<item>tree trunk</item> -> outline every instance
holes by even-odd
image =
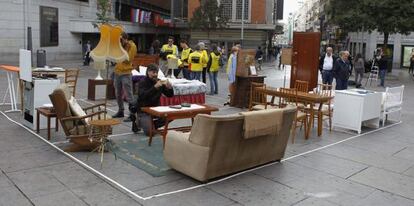
[[[387,50],[389,37],[389,32],[384,32],[384,39],[383,46],[383,50],[384,52],[386,48]]]

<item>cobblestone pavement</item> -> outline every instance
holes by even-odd
[[[301,130],[297,135],[295,144],[289,143],[286,154],[288,160],[242,174],[233,178],[194,189],[144,200],[138,197],[146,197],[196,186],[202,184],[176,172],[172,172],[162,177],[154,177],[120,159],[116,160],[110,155],[105,155],[104,167],[100,170],[98,156],[94,155],[85,163],[140,196],[134,197],[119,189],[73,161],[38,138],[33,134],[7,119],[4,115],[0,114],[0,205],[147,205],[294,205],[298,206],[311,205],[385,205],[414,205],[414,138],[412,126],[414,122],[414,81],[405,70],[395,70],[387,79],[386,85],[391,86],[406,84],[402,123],[393,125],[389,123],[385,129],[376,130],[364,129],[364,135],[355,137],[355,133],[347,131],[330,131],[325,128],[322,137],[318,137],[314,128],[309,140],[304,140]],[[235,113],[242,110],[222,105],[227,101],[227,81],[224,73],[220,73],[219,95],[207,97],[207,103],[221,108],[216,114],[226,114]],[[94,78],[96,71],[81,65],[80,59],[78,63],[60,62],[54,64],[64,67],[80,67],[81,71],[77,93],[81,103],[86,104],[87,78]],[[275,63],[266,63],[260,73],[267,76],[266,83],[272,86],[279,87],[283,86],[285,71],[276,69]],[[129,123],[124,123],[114,129],[114,134],[128,133],[131,129]],[[0,71],[0,97],[3,97],[7,85],[5,74]],[[60,131],[52,134],[52,142],[65,141],[64,134]],[[7,113],[11,119],[18,122],[22,119],[18,113]],[[110,101],[110,113],[116,112],[116,101]],[[86,153],[75,153],[74,156],[84,161]],[[176,121],[175,125],[189,124],[189,121]],[[375,85],[368,88],[380,91],[385,90]],[[0,106],[0,111],[6,111],[9,106]],[[134,135],[127,134],[116,138],[127,138]],[[103,86],[98,91],[98,96],[103,94]],[[47,131],[41,131],[40,136],[45,137]],[[286,75],[287,85],[290,75]],[[352,137],[354,138],[335,144]]]

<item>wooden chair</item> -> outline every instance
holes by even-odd
[[[90,138],[91,137],[102,134],[97,130],[93,128],[91,133],[91,127],[87,122],[91,120],[103,119],[107,113],[103,109],[104,104],[99,104],[91,106],[92,107],[82,108],[86,114],[85,116],[78,116],[74,114],[69,105],[69,100],[71,96],[69,88],[66,84],[62,84],[57,88],[49,96],[57,115],[65,134],[70,141],[73,144],[63,150],[68,152],[85,151],[91,151],[98,147],[100,142],[91,141]]]
[[[283,108],[289,105],[293,105],[297,107],[296,118],[294,119],[294,123],[292,127],[292,143],[293,145],[295,139],[296,133],[296,128],[304,126],[305,133],[305,137],[306,137],[306,133],[308,130],[308,114],[305,108],[302,108],[298,106],[297,96],[297,92],[296,88],[280,88],[281,93],[281,97],[279,101],[279,107]],[[298,123],[302,123],[299,126]]]
[[[273,99],[269,102],[267,102],[267,96],[265,92],[263,91],[258,90],[258,88],[265,90],[266,89],[266,85],[263,83],[251,82],[250,95],[249,107],[249,111],[256,110],[262,110],[274,108],[278,108],[273,104],[274,97],[271,98]]]
[[[329,120],[329,130],[332,131],[332,122],[333,110],[332,99],[325,104],[321,105],[317,105],[313,108],[315,112],[317,112],[318,115],[314,118],[322,118],[325,116],[327,116]],[[326,97],[332,97],[332,85],[324,84],[318,84],[316,91],[316,94]]]
[[[75,98],[76,88],[79,73],[79,69],[75,68],[71,68],[73,69],[66,69],[65,72],[65,82],[72,91],[72,96],[74,96]]]
[[[402,106],[403,102],[403,97],[404,85],[397,87],[387,87],[385,92],[383,96],[383,101],[381,113],[382,125],[383,127],[388,118],[388,114],[396,112],[399,112],[399,120],[397,121],[401,121]]]
[[[305,93],[309,92],[309,85],[308,81],[306,81],[296,80],[295,83],[294,88],[298,89],[297,90],[297,91],[302,92],[307,92]]]

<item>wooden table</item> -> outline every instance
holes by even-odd
[[[95,149],[91,152],[97,151],[101,153],[101,167],[102,169],[103,160],[103,156],[105,149],[106,144],[109,142],[108,137],[108,136],[111,132],[111,127],[117,125],[121,124],[121,122],[117,119],[102,119],[100,120],[91,120],[89,123],[90,127],[91,126],[90,130],[89,137],[92,141],[97,141],[99,144],[96,149]],[[94,128],[92,127],[98,127],[100,132],[97,136],[93,136],[92,135]],[[108,149],[112,149],[109,146]],[[87,159],[90,156],[88,155]]]
[[[58,131],[58,121],[57,116],[55,112],[53,107],[38,107],[40,108],[36,108],[37,112],[36,119],[37,120],[36,125],[36,129],[37,133],[39,133],[40,127],[40,114],[46,117],[47,119],[47,132],[48,140],[50,140],[50,119],[52,118],[56,118],[55,123],[55,131]]]
[[[325,103],[329,102],[333,97],[319,95],[317,94],[302,92],[298,91],[297,94],[297,100],[298,102],[302,102],[310,104],[310,108],[314,108],[315,104],[319,104],[318,111],[318,136],[322,136],[322,116],[319,115],[322,109],[322,105]],[[257,88],[257,90],[263,92],[267,95],[272,96],[282,97],[286,97],[284,93],[281,92],[278,88],[270,87],[266,87],[265,89],[261,88]],[[314,117],[315,113],[314,109],[310,109],[310,117],[308,131],[307,130],[304,137],[309,138],[310,130],[312,124],[313,126]]]
[[[198,107],[198,106],[202,106],[203,108],[196,108],[192,109],[190,108],[176,109],[172,109],[169,111],[161,111],[158,109],[164,109],[169,108],[168,106],[152,107],[145,107],[141,108],[142,112],[144,112],[148,114],[152,117],[151,120],[155,117],[161,118],[165,120],[165,125],[163,130],[161,130],[162,134],[163,142],[163,147],[165,147],[166,137],[168,130],[169,122],[179,119],[186,119],[191,118],[193,123],[193,119],[196,115],[201,114],[211,114],[211,112],[218,111],[218,108],[212,106],[206,105],[200,105],[194,104],[191,106],[195,105]],[[150,128],[149,141],[148,143],[150,147],[152,141],[153,133],[158,131],[157,128],[154,128],[154,121],[150,121]],[[178,128],[169,128],[172,129],[176,129]],[[183,127],[179,128],[179,129],[183,129]],[[192,128],[190,127],[185,127],[188,128]]]

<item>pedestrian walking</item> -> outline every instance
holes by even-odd
[[[335,61],[336,63],[337,58],[334,54],[333,56],[333,51],[332,47],[327,47],[326,52],[325,54],[320,57],[319,65],[319,69],[321,73],[323,85],[324,84],[332,85],[333,79],[333,68]]]
[[[359,53],[358,53],[355,59],[354,67],[355,69],[355,78],[356,88],[358,88],[362,86],[362,84],[361,83],[364,75],[365,69],[365,63],[363,58],[361,54]]]
[[[221,66],[220,63],[222,54],[218,51],[218,49],[217,45],[213,44],[212,47],[212,51],[210,54],[210,55],[207,66],[209,76],[210,86],[210,93],[211,95],[218,94],[218,82],[217,78],[218,72]]]
[[[90,59],[91,45],[89,39],[85,45],[85,50],[84,61],[83,65],[85,66],[89,66],[90,62],[91,57]]]

